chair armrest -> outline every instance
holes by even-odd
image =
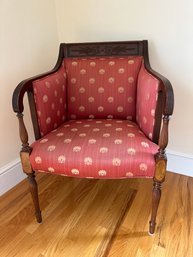
[[[32,86],[32,82],[35,80],[40,79],[51,74],[52,74],[58,70],[62,64],[63,59],[64,55],[63,51],[64,45],[65,44],[61,44],[60,46],[58,58],[55,67],[51,70],[49,71],[32,77],[21,81],[15,89],[13,93],[12,100],[12,106],[15,113],[22,113],[24,109],[23,102],[23,97],[26,92],[31,92],[33,91]]]
[[[159,82],[159,92],[160,90],[163,94],[163,115],[170,116],[173,114],[174,104],[174,95],[172,86],[169,80],[157,72],[153,70],[150,66],[145,65],[146,67],[147,72],[156,78]]]
[[[33,92],[33,88],[32,83],[34,80],[39,79],[50,74],[52,74],[52,71],[48,72],[41,74],[32,77],[24,80],[19,83],[15,89],[12,96],[12,107],[14,112],[17,113],[22,113],[24,111],[23,98],[25,93],[28,92]]]
[[[38,123],[40,131],[41,136],[45,135],[62,124],[66,120],[67,108],[67,96],[66,91],[67,77],[64,65],[62,65],[59,70],[54,73],[48,75],[37,80],[33,81],[33,87],[35,103],[35,107],[38,119]]]
[[[28,133],[25,124],[24,125],[23,114],[24,109],[23,100],[24,95],[27,91],[29,101],[32,120],[35,136],[36,139],[38,139],[42,136],[40,128],[40,123],[38,122],[36,105],[35,101],[34,92],[34,82],[41,80],[50,76],[57,74],[58,66],[51,71],[34,77],[33,77],[23,81],[18,85],[14,91],[12,99],[13,110],[17,113],[17,117],[19,122],[19,131],[20,139],[22,143],[22,147],[20,153],[21,162],[22,162],[23,171],[27,174],[33,173],[31,165],[30,166],[29,156],[32,150],[31,146],[29,146],[28,139]]]
[[[40,133],[37,116],[37,113],[35,105],[34,93],[33,86],[33,82],[39,79],[43,78],[52,74],[52,73],[56,71],[54,70],[47,72],[24,80],[19,83],[15,89],[12,96],[12,107],[14,112],[18,114],[22,114],[24,110],[24,105],[23,101],[24,95],[27,92],[30,109],[33,126],[36,140],[37,139],[40,138]]]
[[[149,62],[144,62],[140,70],[138,78],[137,95],[137,102],[136,119],[139,125],[142,130],[150,139],[156,143],[158,143],[159,136],[161,123],[162,119],[162,115],[166,116],[170,116],[173,112],[174,100],[173,90],[169,80],[164,77],[150,68]]]
[[[41,135],[40,129],[38,121],[37,110],[34,95],[34,81],[40,80],[55,73],[59,70],[62,65],[62,62],[64,57],[64,53],[63,49],[65,44],[61,44],[57,61],[55,67],[51,70],[45,73],[40,74],[27,79],[20,82],[13,92],[12,101],[12,105],[14,112],[18,114],[22,114],[24,110],[23,99],[25,93],[27,93],[30,107],[30,109],[32,120],[35,136],[36,139],[40,139]]]

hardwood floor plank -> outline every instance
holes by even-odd
[[[133,210],[131,207],[125,220],[120,227],[119,232],[128,231],[128,238],[122,238],[122,245],[128,245],[122,249],[121,256],[139,256],[158,257],[163,256],[167,257],[174,256],[192,257],[193,255],[192,245],[193,219],[192,205],[193,201],[193,178],[182,176],[175,174],[168,174],[163,190],[160,206],[157,219],[158,223],[156,233],[153,237],[149,237],[146,232],[148,228],[148,223],[145,230],[141,231],[142,238],[140,236],[140,232],[138,232],[136,241],[135,235],[140,227],[141,226],[132,226],[129,222],[131,219],[130,213],[135,221],[134,214],[136,214],[135,205],[137,209],[143,206],[144,197],[137,195],[133,204]],[[117,234],[108,257],[113,256],[118,256],[116,253],[119,246],[120,238],[121,234]],[[143,225],[144,218],[140,220],[142,221],[141,228],[143,228],[142,223]],[[143,192],[143,189],[139,188],[139,191]],[[140,210],[144,212],[144,207]]]
[[[142,179],[123,180],[117,181],[96,180],[76,179],[46,174],[39,174],[37,177],[39,187],[40,203],[43,216],[43,224],[36,223],[33,213],[34,212],[26,181],[22,182],[9,192],[0,198],[0,256],[7,257],[55,257],[59,256],[78,257],[186,257],[193,257],[193,178],[170,173],[168,173],[165,184],[163,184],[162,195],[158,212],[156,233],[152,238],[147,234],[151,210],[151,202],[152,180]]]

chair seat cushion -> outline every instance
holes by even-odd
[[[149,140],[143,133],[135,123],[127,120],[105,119],[86,119],[84,120],[71,120],[65,123],[42,138],[33,143],[32,146],[33,150],[30,156],[30,161],[34,171],[41,171],[64,175],[65,176],[71,176],[93,178],[109,178],[113,179],[133,177],[153,177],[155,170],[155,162],[154,155],[158,150],[158,146]]]

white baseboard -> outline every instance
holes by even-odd
[[[167,166],[167,170],[176,173],[188,176],[193,177],[193,155],[190,155],[182,153],[169,150],[167,152],[167,157],[168,161]]]
[[[22,170],[21,166],[20,159],[17,159],[0,168],[0,196],[9,190],[21,181],[26,177]],[[193,177],[193,156],[173,151],[168,150],[167,153],[168,161],[167,170],[176,173],[184,175]]]
[[[19,158],[15,160],[0,168],[0,196],[9,190],[21,181],[26,177],[22,170],[20,160]]]

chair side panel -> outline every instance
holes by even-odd
[[[149,73],[147,71],[144,66],[143,64],[142,66],[139,75],[137,88],[137,92],[136,119],[139,126],[148,138],[152,140],[154,138],[154,134],[155,119],[158,96],[159,84],[160,83],[158,79],[153,76]]]
[[[59,70],[54,73],[37,80],[33,81],[33,88],[36,108],[41,136],[43,136],[59,126],[66,120],[66,74],[63,65],[62,65]]]

